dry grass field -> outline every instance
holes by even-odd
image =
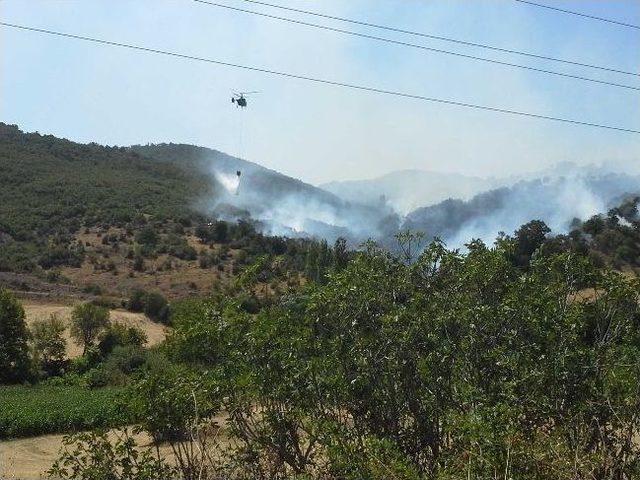
[[[165,338],[166,332],[164,325],[153,322],[143,314],[130,312],[125,310],[118,309],[116,310],[110,310],[110,318],[112,322],[116,322],[131,326],[135,326],[143,330],[147,336],[149,346],[159,343]],[[69,327],[71,321],[71,313],[74,305],[66,304],[47,303],[34,301],[24,301],[23,306],[25,311],[27,323],[31,324],[36,321],[49,318],[52,314],[56,315]],[[67,354],[68,358],[73,358],[81,355],[82,351],[81,347],[75,344],[70,335],[69,328],[64,332],[64,336],[67,341]]]

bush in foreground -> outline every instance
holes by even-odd
[[[174,312],[173,327],[164,350],[175,364],[149,368],[132,389],[131,408],[139,428],[168,440],[177,451],[187,445],[180,479],[353,480],[393,478],[419,480],[510,478],[521,480],[591,479],[618,480],[640,478],[640,408],[638,392],[640,377],[640,281],[595,266],[585,257],[572,254],[546,255],[535,249],[525,262],[514,261],[512,244],[506,238],[492,249],[477,241],[468,245],[468,253],[449,251],[436,241],[412,263],[369,245],[341,270],[331,272],[318,283],[251,313],[230,296],[181,304]],[[203,447],[209,432],[216,432],[217,413],[226,415],[225,433],[230,440],[222,461]]]

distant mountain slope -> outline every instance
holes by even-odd
[[[368,180],[340,181],[332,182],[320,185],[320,187],[348,201],[364,203],[371,205],[378,205],[385,202],[400,214],[405,214],[417,208],[437,203],[449,198],[467,199],[480,192],[497,186],[494,181],[477,177],[419,170],[403,170],[393,172],[377,178]],[[381,196],[386,197],[382,201]]]
[[[429,237],[437,236],[443,239],[452,246],[459,246],[473,238],[479,238],[491,243],[499,232],[510,232],[532,219],[540,219],[546,222],[555,233],[561,233],[568,230],[571,222],[574,218],[588,218],[598,213],[605,212],[617,203],[626,195],[634,195],[640,192],[640,176],[609,173],[566,176],[518,182],[512,186],[492,190],[478,194],[469,200],[449,199],[435,205],[416,209],[405,218],[403,228],[426,232]]]

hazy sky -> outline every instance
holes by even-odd
[[[640,160],[640,135],[546,122],[343,89],[206,64],[8,29],[0,26],[0,121],[18,124],[23,130],[49,133],[79,141],[123,145],[152,142],[182,142],[217,148],[313,183],[339,179],[370,178],[393,170],[413,168],[490,176],[531,171],[563,160],[584,163],[612,162],[634,168]],[[385,44],[230,11],[185,0],[0,0],[0,17],[5,21],[305,75],[441,98],[640,129],[640,93]],[[421,0],[271,0],[280,4],[509,48],[640,72],[640,31],[528,6],[511,0],[469,1]],[[640,77],[601,72],[396,34],[251,5],[240,0],[218,0],[226,4],[492,58],[640,86]],[[538,1],[640,25],[640,0]],[[231,90],[259,90],[245,111],[235,108],[230,101]]]

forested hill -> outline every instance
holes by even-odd
[[[251,209],[252,205],[245,202],[253,202],[264,208],[265,199],[277,201],[288,195],[300,194],[317,202],[336,209],[344,207],[344,202],[329,193],[298,180],[249,162],[207,148],[178,144],[166,144],[126,147],[102,146],[94,143],[82,144],[48,135],[21,132],[17,126],[0,123],[0,167],[3,173],[1,182],[0,200],[4,208],[0,217],[0,231],[17,239],[23,239],[77,227],[79,223],[127,221],[137,214],[147,214],[164,217],[177,217],[191,214],[195,207],[210,207],[230,193],[216,179],[216,173],[235,175],[241,169],[246,190],[242,206]]]
[[[37,133],[24,133],[17,126],[0,123],[0,286],[32,291],[55,290],[62,284],[75,294],[87,289],[121,299],[139,287],[158,290],[169,297],[180,297],[208,290],[213,283],[231,283],[245,266],[260,259],[264,268],[274,270],[260,278],[271,280],[280,275],[271,288],[280,287],[288,271],[294,270],[292,282],[297,282],[296,272],[304,270],[313,278],[330,263],[328,244],[304,239],[291,240],[267,235],[253,214],[278,202],[287,195],[303,197],[327,211],[339,211],[351,208],[333,195],[299,181],[251,163],[211,150],[194,146],[170,144],[124,147],[102,146],[94,143],[84,144]],[[242,170],[245,191],[239,196],[219,179],[222,173],[236,178],[236,170]],[[236,202],[228,204],[229,222],[224,221],[220,208],[226,202]]]
[[[111,147],[94,144],[81,144],[47,135],[21,132],[16,126],[0,124],[0,168],[2,172],[0,194],[0,231],[4,238],[9,237],[19,241],[30,240],[53,234],[64,234],[72,232],[85,225],[125,223],[137,215],[146,214],[158,217],[178,217],[190,214],[191,206],[203,196],[216,194],[216,182],[188,163],[154,161],[133,150],[122,147]]]

